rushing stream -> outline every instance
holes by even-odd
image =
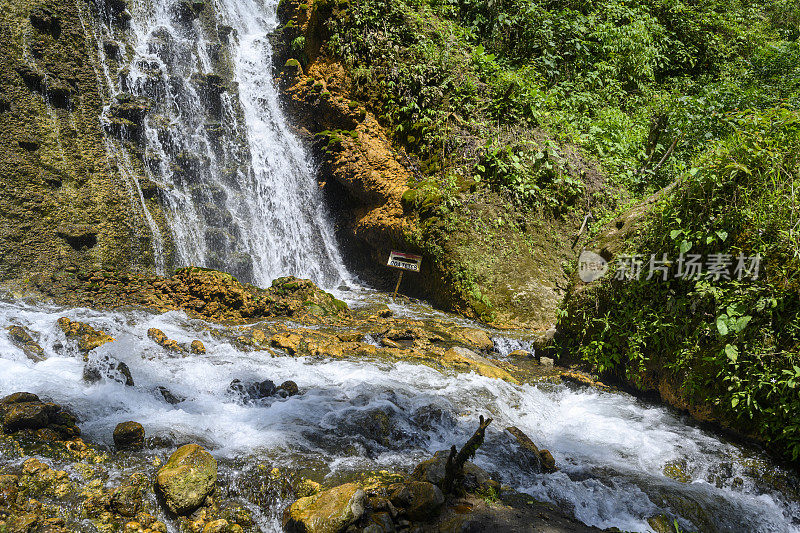
[[[370,469],[406,470],[435,451],[463,443],[475,429],[478,414],[495,418],[475,462],[515,489],[559,505],[589,525],[649,532],[648,518],[663,514],[676,517],[689,530],[768,533],[800,531],[800,480],[756,450],[731,444],[667,409],[643,403],[628,395],[546,383],[517,385],[472,374],[444,373],[420,364],[346,359],[271,357],[265,352],[244,352],[212,332],[217,327],[175,312],[158,315],[142,311],[110,312],[58,308],[13,301],[0,302],[0,326],[19,325],[37,333],[48,358],[35,364],[4,335],[0,335],[0,396],[24,389],[63,405],[77,414],[85,439],[111,445],[114,425],[127,420],[141,421],[159,446],[141,454],[160,454],[188,441],[203,444],[222,461],[223,476],[236,477],[235,462],[248,459],[335,477]],[[146,97],[154,103],[142,130],[147,178],[159,185],[176,249],[174,262],[222,269],[262,286],[281,275],[295,274],[331,288],[351,279],[342,264],[325,206],[306,153],[282,114],[273,82],[269,33],[277,27],[276,0],[215,0],[215,22],[180,11],[190,2],[131,0],[131,47],[123,47],[119,77],[109,67],[102,75],[117,98]],[[560,472],[535,475],[524,470],[503,427],[516,425],[554,455]],[[91,323],[117,339],[92,351],[88,363],[67,342],[55,321],[62,316]],[[233,380],[295,380],[302,395],[246,403],[228,391]],[[209,353],[175,358],[146,337],[151,326],[180,342],[202,339]],[[111,360],[127,363],[136,385],[128,387],[110,375],[92,384],[84,380],[84,367]],[[531,346],[526,340],[493,331],[498,358]],[[461,321],[421,305],[393,305],[396,315]],[[258,510],[263,531],[278,531],[282,501]],[[109,145],[109,153],[130,174],[130,156]],[[97,41],[122,38],[109,27],[91,29]],[[352,290],[345,295],[351,304],[382,296]],[[158,389],[163,386],[183,401],[172,406]],[[162,246],[155,224],[148,218],[156,247]],[[130,193],[144,207],[141,189]],[[216,73],[227,64],[232,72]],[[375,419],[385,421],[377,431]]]
[[[374,361],[269,356],[266,352],[243,352],[211,332],[216,327],[175,312],[158,315],[142,312],[111,313],[79,309],[65,310],[11,303],[0,306],[0,320],[38,331],[49,359],[35,364],[5,338],[0,339],[0,395],[24,388],[69,407],[79,416],[85,438],[110,445],[113,427],[124,420],[142,420],[150,437],[157,437],[168,447],[187,442],[201,442],[225,463],[248,458],[288,468],[338,476],[354,471],[385,469],[406,470],[435,451],[466,440],[474,430],[478,414],[491,415],[495,420],[475,461],[512,487],[570,510],[586,524],[648,532],[647,519],[662,513],[679,517],[683,528],[702,531],[800,532],[800,506],[797,476],[772,464],[761,452],[728,443],[664,408],[645,404],[628,395],[544,383],[521,386],[472,374],[443,373],[423,365]],[[83,380],[83,355],[58,347],[68,345],[54,322],[61,315],[95,324],[118,339],[91,352],[89,364],[109,357],[126,362],[136,383],[132,388],[110,378],[90,385]],[[561,471],[551,474],[531,474],[523,468],[503,428],[514,424],[552,452]],[[233,380],[296,380],[302,395],[247,404],[227,391]],[[181,343],[201,338],[209,352],[204,356],[173,357],[146,337],[146,330],[156,326]],[[279,507],[263,510],[261,527],[265,531],[278,530]],[[163,386],[185,401],[171,406],[157,390]]]

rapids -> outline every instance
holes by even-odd
[[[337,479],[359,471],[407,470],[434,451],[464,442],[474,430],[479,413],[495,418],[475,462],[500,476],[503,483],[542,500],[554,502],[587,524],[633,531],[650,531],[647,519],[660,514],[675,516],[686,530],[772,532],[800,531],[800,505],[797,476],[771,462],[763,452],[725,441],[666,408],[647,404],[623,393],[581,389],[549,383],[516,385],[472,374],[443,373],[423,365],[372,360],[271,357],[265,352],[242,352],[213,331],[221,327],[193,319],[178,311],[159,315],[141,311],[105,312],[83,309],[62,309],[7,301],[0,304],[0,323],[21,325],[40,334],[40,342],[49,358],[35,364],[4,337],[0,337],[0,396],[24,389],[66,406],[77,414],[86,439],[111,445],[114,425],[125,420],[139,420],[165,449],[152,449],[142,454],[162,454],[178,444],[195,441],[209,448],[235,478],[235,464],[250,460]],[[83,380],[83,356],[65,347],[69,345],[54,323],[61,315],[93,324],[118,339],[91,352],[90,360],[109,358],[127,363],[136,384],[130,388],[111,376],[91,385]],[[502,428],[512,425],[520,428],[553,454],[561,471],[551,474],[532,474],[524,470]],[[247,403],[227,392],[233,380],[296,380],[302,395]],[[156,326],[181,343],[202,339],[209,353],[175,358],[146,337],[146,330]],[[278,531],[281,501],[261,512],[263,531]],[[163,386],[185,401],[171,406],[157,391]]]

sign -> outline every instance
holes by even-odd
[[[387,266],[404,270],[419,272],[422,258],[422,256],[411,254],[394,251],[391,251]]]

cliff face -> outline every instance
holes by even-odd
[[[62,2],[27,0],[5,0],[0,5],[0,140],[0,188],[0,280],[22,280],[36,273],[46,273],[66,265],[97,266],[119,269],[149,270],[154,267],[153,230],[145,221],[142,209],[147,208],[161,235],[168,235],[161,211],[153,195],[141,196],[135,177],[123,173],[112,155],[122,141],[108,137],[101,121],[104,106],[108,104],[109,89],[100,56],[102,46],[109,55],[116,54],[124,44],[113,41],[99,42],[94,29],[104,26],[122,34],[128,19],[124,3],[95,4],[91,1]]]
[[[333,190],[342,230],[339,234],[361,261],[356,267],[377,277],[386,289],[392,289],[395,275],[385,266],[390,250],[396,249],[423,254],[423,266],[420,274],[412,274],[401,290],[407,294],[428,299],[442,307],[501,326],[547,328],[555,322],[556,311],[568,281],[563,265],[575,257],[571,245],[584,213],[569,209],[555,216],[512,203],[499,192],[467,178],[456,178],[445,196],[441,182],[448,180],[447,169],[429,170],[392,135],[374,105],[378,89],[354,80],[352,64],[347,67],[331,48],[331,23],[349,15],[347,2],[281,0],[278,13],[282,26],[276,33],[276,75],[287,106],[301,133],[313,147],[325,186]],[[594,180],[586,188],[587,198],[599,188],[603,180],[595,168],[574,151],[570,155],[574,174]]]

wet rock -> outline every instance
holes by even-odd
[[[411,475],[411,479],[431,483],[440,487],[445,477],[447,460],[450,454],[450,450],[442,450],[435,453],[431,459],[424,461],[417,466]],[[464,465],[463,489],[472,492],[481,489],[495,488],[499,485],[496,481],[492,480],[489,474],[485,471],[471,462],[467,461]]]
[[[83,379],[89,383],[95,383],[106,378],[125,384],[127,386],[134,386],[135,384],[129,368],[125,363],[117,360],[108,355],[105,355],[100,358],[88,361],[83,370]]]
[[[356,483],[349,483],[319,493],[315,495],[301,498],[295,502],[283,513],[283,529],[288,533],[341,533],[364,515],[367,504],[367,495]]]
[[[221,533],[226,532],[229,525],[228,521],[224,519],[219,519],[207,523],[203,529],[201,533]]]
[[[543,467],[539,449],[527,435],[515,426],[506,428],[507,432],[512,435],[519,447],[520,454],[522,457],[522,462],[527,470],[534,472],[541,472]]]
[[[46,359],[45,353],[42,347],[35,341],[27,330],[20,326],[11,326],[5,329],[7,329],[9,336],[14,344],[21,348],[28,358],[36,362]]]
[[[299,389],[297,385],[294,381],[288,380],[279,385],[279,389],[285,391],[288,396],[294,396],[299,394]]]
[[[499,367],[484,357],[468,349],[460,347],[454,347],[447,351],[439,360],[442,364],[458,369],[467,369],[472,370],[481,375],[492,378],[501,379],[517,384],[517,380],[508,372]]]
[[[390,496],[390,500],[393,505],[398,508],[404,509],[407,516],[414,521],[425,521],[429,520],[435,516],[443,504],[445,499],[443,494],[439,487],[429,482],[421,481],[412,481],[402,485],[394,490]]]
[[[193,340],[190,345],[191,353],[201,355],[206,353],[206,349],[202,341],[198,340]]]
[[[61,20],[52,8],[46,5],[39,5],[30,12],[29,18],[32,26],[40,32],[43,33],[49,34],[57,39],[61,32]]]
[[[240,398],[246,403],[254,402],[260,400],[277,396],[284,397],[293,395],[299,392],[296,384],[291,381],[284,382],[280,387],[276,387],[273,381],[269,380],[265,380],[260,382],[251,382],[247,383],[236,379],[231,382],[228,388],[228,393]]]
[[[149,328],[146,335],[157,344],[170,351],[175,352],[182,352],[183,350],[177,341],[168,338],[160,329],[154,328]]]
[[[490,351],[494,350],[494,343],[490,337],[485,331],[477,329],[465,329],[460,331],[461,336],[472,346],[476,349],[482,351]]]
[[[121,451],[136,451],[140,450],[144,447],[145,437],[145,431],[141,424],[133,421],[127,421],[117,425],[113,433],[113,438],[116,448]]]
[[[546,472],[554,472],[558,470],[554,459],[551,453],[548,450],[544,449],[540,451],[540,458],[543,470]]]
[[[16,501],[19,488],[18,484],[19,480],[18,476],[14,475],[0,475],[0,507],[9,506]]]
[[[554,365],[554,361],[552,358],[546,357],[540,357],[539,361],[542,366],[549,367],[553,367]]]
[[[69,339],[78,339],[78,346],[79,350],[86,353],[102,345],[116,340],[104,332],[96,329],[87,324],[76,321],[72,321],[66,317],[60,317],[56,323]]]
[[[56,230],[56,235],[65,241],[74,249],[78,251],[92,249],[97,243],[97,230],[95,226],[84,224],[61,224]]]
[[[163,496],[168,509],[175,514],[184,515],[197,509],[214,490],[217,478],[217,462],[206,450],[195,444],[189,444],[182,447],[172,454],[165,466],[160,469],[157,475],[157,488]]]
[[[110,507],[113,512],[125,517],[135,517],[139,511],[143,506],[143,500],[141,490],[136,487],[128,485],[124,485],[117,488],[112,492],[110,500]]]
[[[64,411],[58,404],[42,402],[35,394],[24,392],[18,392],[0,399],[0,419],[5,432],[10,433],[22,430],[33,430],[48,429],[59,438],[70,438],[80,434],[80,430],[77,426],[75,417]]]
[[[525,350],[517,349],[519,350],[514,350],[510,352],[509,352],[508,356],[512,358],[528,358],[532,356],[531,352]]]
[[[170,390],[160,385],[157,389],[165,401],[170,404],[175,405],[185,400],[185,398],[174,395]]]

